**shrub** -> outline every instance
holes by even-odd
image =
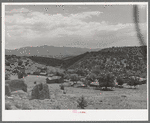
[[[76,84],[78,80],[79,82],[79,76],[76,74],[70,74],[70,78],[71,80],[76,82]]]
[[[18,63],[19,66],[21,66],[23,62],[24,61],[19,60]]]
[[[64,85],[62,83],[60,86],[61,91],[62,90],[64,90]]]
[[[117,77],[117,82],[119,86],[122,86],[124,83],[123,79],[121,77]]]
[[[67,73],[64,77],[64,79],[70,79],[70,75],[68,74]]]
[[[24,74],[25,73],[19,72],[18,73],[18,79],[19,79],[23,78]]]
[[[65,75],[63,71],[59,70],[55,73],[57,77],[58,76],[64,77]]]
[[[25,102],[22,102],[22,104],[21,109],[24,110],[31,110],[32,108],[30,104]]]
[[[82,69],[77,69],[76,72],[76,74],[83,76],[85,75],[85,71]]]
[[[127,83],[127,85],[132,86],[134,86],[136,88],[137,85],[141,85],[140,81],[138,80],[140,79],[134,76],[133,76],[131,77],[130,77]]]
[[[10,80],[10,74],[5,73],[5,80]]]
[[[53,109],[61,109],[61,106],[57,105],[53,107],[55,108]]]
[[[10,62],[6,60],[5,63],[6,66],[10,66]]]
[[[96,74],[92,73],[88,76],[87,75],[87,79],[91,81],[95,81],[96,77]]]
[[[83,79],[81,80],[86,87],[90,85],[91,81],[87,79]]]
[[[85,96],[81,96],[77,101],[78,105],[76,106],[82,109],[85,109],[83,108],[87,107],[87,102],[84,97]]]

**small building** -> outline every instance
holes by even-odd
[[[47,76],[47,73],[45,72],[41,72],[40,75],[43,76]]]
[[[48,84],[57,83],[63,83],[64,81],[64,79],[60,76],[55,76],[51,77],[48,77],[46,80],[46,81]]]
[[[48,74],[48,77],[50,77],[54,76],[54,74]]]
[[[73,83],[73,87],[86,87],[85,83],[84,85],[83,82],[76,82],[78,83]]]
[[[90,85],[92,87],[99,87],[99,82],[91,82]]]

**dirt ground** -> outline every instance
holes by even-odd
[[[72,109],[80,109],[76,106],[78,105],[77,101],[79,97],[84,96],[86,101],[87,101],[88,106],[84,108],[87,109],[93,110],[98,109],[147,109],[147,84],[140,85],[137,89],[131,89],[127,87],[121,88],[115,88],[114,91],[105,91],[97,90],[93,88],[83,88],[65,87],[66,94],[63,94],[62,90],[60,90],[59,84],[47,84],[49,85],[50,95],[50,99],[40,100],[37,99],[29,100],[31,93],[32,88],[35,86],[34,82],[41,83],[46,83],[46,77],[44,76],[40,76],[30,75],[24,78],[26,83],[28,87],[28,92],[26,93],[22,91],[12,92],[12,97],[5,97],[6,104],[8,109],[17,110],[28,110],[49,109],[67,109],[65,110]]]

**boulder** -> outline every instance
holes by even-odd
[[[10,96],[11,96],[11,90],[9,86],[9,84],[5,84],[5,95]]]
[[[10,103],[9,102],[5,102],[5,110],[11,110],[12,108]]]
[[[24,90],[22,91],[27,92],[27,86],[24,81],[23,79],[17,79],[13,80],[5,80],[5,84],[8,84],[11,90],[11,91]]]
[[[49,88],[47,84],[43,84],[42,83],[38,84],[35,86],[34,87],[32,90],[31,97],[33,99],[50,99],[50,97]]]

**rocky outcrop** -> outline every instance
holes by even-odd
[[[50,99],[50,97],[49,88],[47,84],[41,84],[43,83],[37,85],[32,89],[31,98],[32,99]]]
[[[24,90],[22,91],[27,92],[27,86],[24,81],[23,79],[17,79],[13,80],[5,80],[5,84],[8,84],[9,86],[11,91]]]
[[[9,86],[9,84],[5,84],[5,95],[10,96],[11,96],[11,90]]]

